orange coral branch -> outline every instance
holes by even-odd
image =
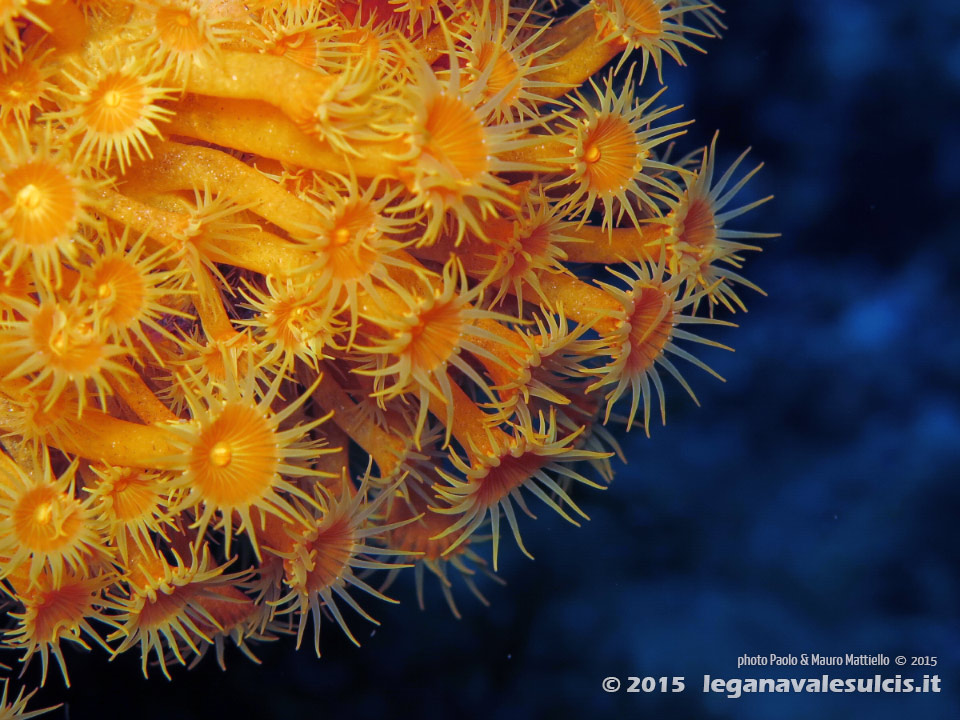
[[[33,14],[47,27],[50,39],[61,53],[72,53],[78,51],[87,37],[89,30],[87,20],[76,4],[67,0],[53,0],[48,3],[34,3],[32,7]]]
[[[142,164],[125,176],[125,188],[142,189],[149,188],[150,192],[165,192],[182,189],[207,188],[212,192],[225,194],[238,204],[248,206],[251,210],[279,227],[291,232],[303,225],[318,224],[323,219],[315,207],[286,191],[279,185],[249,166],[225,153],[211,148],[167,142],[155,148],[153,160]]]
[[[336,79],[305,67],[284,57],[265,54],[226,50],[222,56],[222,62],[216,63],[195,64],[189,73],[186,90],[191,93],[216,97],[267,102],[281,109],[289,117],[296,122],[307,121],[324,101],[324,94]]]
[[[329,370],[321,366],[321,377],[313,398],[321,408],[334,412],[332,420],[354,441],[370,454],[379,467],[382,478],[392,476],[405,452],[406,446],[402,439],[392,435],[381,428],[355,403],[336,381]]]
[[[160,401],[140,376],[127,363],[123,362],[121,364],[130,372],[118,377],[110,384],[114,390],[142,421],[147,424],[177,421],[177,416]]]
[[[548,28],[541,37],[539,45],[547,47],[554,43],[560,44],[543,59],[549,66],[539,71],[533,76],[535,80],[559,84],[557,86],[548,85],[538,90],[539,94],[545,97],[556,98],[563,96],[570,87],[577,87],[596,74],[625,49],[622,43],[601,40],[598,35],[593,5],[587,5],[574,15]]]
[[[359,144],[363,151],[356,157],[349,157],[301,131],[295,122],[278,109],[264,102],[222,98],[188,96],[177,105],[177,113],[165,127],[171,135],[180,135],[232,147],[237,149],[316,170],[333,171],[349,175],[351,171],[362,177],[397,177],[397,163],[392,159],[406,150],[403,146],[378,143]]]
[[[596,226],[584,226],[568,232],[571,236],[586,241],[582,243],[570,243],[563,246],[568,260],[572,262],[599,263],[615,264],[625,261],[658,263],[661,253],[662,242],[670,235],[671,228],[663,222],[651,222],[636,228],[614,228],[611,232]]]

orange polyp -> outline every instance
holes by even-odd
[[[360,199],[346,205],[334,213],[331,219],[322,223],[328,229],[319,240],[327,242],[327,248],[318,248],[324,258],[322,270],[329,271],[333,278],[342,283],[357,282],[366,277],[379,259],[379,254],[370,242],[377,243],[375,224],[377,214],[370,204]]]
[[[165,473],[126,467],[106,466],[94,466],[93,471],[98,480],[85,489],[92,497],[98,520],[103,526],[110,545],[117,548],[122,559],[129,563],[135,563],[141,558],[146,547],[152,547],[152,538],[156,532],[162,537],[173,525],[173,518],[178,497],[169,484],[170,476]]]
[[[701,52],[705,51],[692,39],[716,37],[724,26],[717,15],[720,11],[711,1],[702,4],[674,2],[667,0],[600,0],[594,4],[597,31],[603,40],[626,50],[623,59],[633,50],[640,49],[642,57],[642,76],[652,60],[660,77],[662,70],[662,57],[665,53],[680,65],[684,64],[680,48],[685,47]],[[695,18],[702,28],[689,21]]]
[[[46,588],[33,593],[31,608],[36,615],[33,621],[34,627],[34,638],[39,644],[56,642],[61,628],[73,626],[88,615],[93,614],[93,604],[97,594],[87,583],[73,582],[63,584],[58,588]]]
[[[488,42],[483,45],[478,54],[478,74],[483,74],[492,62],[492,68],[489,73],[486,87],[484,91],[484,97],[489,100],[503,93],[499,102],[501,106],[508,106],[518,98],[520,91],[521,70],[511,53],[500,50],[496,43]]]
[[[47,403],[46,390],[42,388],[30,387],[26,381],[21,379],[17,381],[9,380],[0,382],[0,404],[3,408],[0,418],[0,426],[4,431],[21,437],[23,442],[23,453],[29,445],[34,452],[45,442],[55,446],[59,446],[65,434],[69,434],[72,427],[76,425],[79,412],[75,389],[68,388],[53,404]]]
[[[274,433],[268,422],[258,415],[254,408],[237,404],[224,407],[218,417],[197,437],[193,446],[188,468],[194,485],[205,499],[220,506],[248,505],[260,497],[272,486],[280,460],[275,444]]]
[[[471,108],[460,99],[446,94],[440,94],[426,111],[425,132],[425,140],[421,151],[444,168],[454,172],[454,179],[468,182],[475,179],[488,168],[488,163],[482,123]]]
[[[53,58],[53,49],[42,44],[36,44],[27,49],[22,58],[0,69],[0,124],[11,117],[21,126],[26,126],[31,121],[34,111],[39,111],[44,103],[49,101],[49,93],[54,88],[50,79],[56,72],[57,66]]]
[[[419,316],[415,325],[408,330],[409,336],[408,345],[397,353],[409,353],[414,370],[430,372],[436,369],[447,360],[454,351],[460,341],[462,321],[459,309],[448,305],[439,305],[431,308]]]
[[[594,129],[588,131],[585,139],[582,160],[588,164],[586,175],[591,188],[601,193],[614,192],[624,187],[633,177],[638,166],[644,160],[644,155],[629,124],[618,115],[600,116]]]
[[[150,139],[161,135],[156,123],[165,122],[173,112],[162,103],[171,99],[171,88],[161,86],[164,78],[163,72],[152,68],[150,63],[133,60],[120,61],[115,59],[100,58],[90,65],[74,60],[74,65],[66,75],[73,87],[69,92],[65,87],[62,92],[69,105],[64,109],[49,116],[65,123],[68,138],[79,137],[78,156],[109,166],[115,158],[121,173],[134,162],[131,152],[139,159],[150,156]]]
[[[655,2],[651,0],[623,0],[622,4],[624,13],[629,21],[634,25],[636,32],[648,35],[659,35],[663,29],[663,22],[660,11]]]
[[[458,59],[454,58],[450,71],[440,74],[420,61],[413,67],[421,92],[416,95],[408,92],[405,102],[412,115],[405,123],[407,150],[397,156],[400,161],[399,174],[412,197],[399,209],[421,211],[427,224],[417,244],[421,246],[433,244],[446,232],[444,225],[447,218],[451,220],[456,243],[462,242],[468,230],[479,237],[486,237],[484,222],[516,207],[514,191],[499,173],[514,171],[534,171],[542,167],[534,163],[504,160],[500,156],[534,144],[536,140],[522,136],[526,126],[519,122],[498,124],[492,103],[483,103],[482,90],[476,83],[463,85]]]
[[[451,553],[478,529],[489,514],[493,543],[493,567],[497,569],[500,534],[500,515],[502,511],[521,551],[532,558],[521,542],[514,503],[526,514],[532,516],[519,490],[524,488],[572,524],[578,524],[565,510],[565,505],[586,520],[585,515],[549,473],[553,472],[592,487],[601,487],[562,464],[607,457],[609,453],[600,453],[575,448],[572,444],[583,431],[583,427],[559,439],[556,411],[552,409],[548,418],[540,414],[537,428],[528,420],[513,425],[513,437],[492,438],[488,451],[471,458],[469,465],[455,455],[451,457],[453,463],[465,476],[464,481],[443,472],[445,483],[434,486],[439,495],[450,506],[437,509],[440,513],[458,516],[456,521],[436,537],[457,534],[457,540],[444,552]]]
[[[41,659],[41,686],[46,680],[50,653],[57,661],[65,683],[69,688],[70,683],[60,640],[68,640],[88,649],[81,635],[86,635],[105,649],[109,649],[89,621],[94,620],[110,622],[102,611],[112,603],[101,598],[101,591],[115,579],[108,573],[93,577],[69,571],[56,580],[47,573],[40,574],[36,583],[22,591],[23,613],[10,613],[18,622],[15,628],[7,631],[9,646],[24,650],[23,662],[27,664],[34,654],[39,654]]]
[[[391,547],[416,553],[422,560],[437,561],[444,557],[455,541],[454,535],[441,535],[452,523],[450,517],[436,512],[421,499],[420,495],[413,492],[409,503],[399,499],[395,499],[388,519],[392,522],[401,522],[405,524],[390,532]]]
[[[179,53],[188,54],[193,54],[207,46],[209,42],[208,38],[197,17],[191,17],[191,11],[187,7],[172,5],[159,5],[154,18],[155,26],[162,42]]]
[[[654,360],[662,354],[666,343],[670,341],[674,322],[673,307],[673,299],[655,287],[643,287],[633,294],[634,310],[623,322],[630,327],[629,338],[631,349],[627,361],[627,367],[630,372],[642,372],[653,366]]]
[[[37,306],[22,306],[27,317],[16,325],[18,334],[12,337],[8,333],[9,351],[3,361],[18,363],[8,374],[8,379],[36,373],[33,381],[47,389],[47,406],[55,402],[67,386],[72,385],[79,391],[89,379],[96,386],[101,397],[108,387],[104,372],[120,368],[110,359],[120,353],[119,349],[107,343],[84,309],[72,303],[68,305],[45,299]]]
[[[3,469],[0,497],[0,559],[0,571],[5,576],[24,564],[30,586],[36,586],[42,573],[49,572],[54,584],[59,583],[68,570],[82,571],[104,549],[94,525],[89,501],[81,502],[74,497],[74,465],[58,478],[54,477],[48,456],[43,458],[33,477],[27,475],[16,465]],[[13,463],[7,458],[4,464]]]
[[[52,246],[60,242],[76,228],[81,196],[75,180],[61,166],[45,160],[36,160],[5,171],[4,185],[10,194],[0,193],[0,212],[6,211],[10,213],[8,222],[11,231],[19,243],[35,247]]]
[[[530,453],[522,453],[516,456],[509,454],[503,456],[498,460],[498,464],[484,468],[485,473],[477,478],[478,486],[476,497],[479,504],[484,507],[493,507],[514,490],[522,486],[532,475],[543,467],[548,460]]]
[[[102,300],[112,300],[103,316],[117,326],[125,327],[139,317],[146,294],[145,279],[131,264],[118,256],[107,259],[96,268],[90,278],[90,283],[95,287],[98,298]]]
[[[211,561],[209,545],[196,543],[186,548],[186,560],[177,554],[175,566],[151,550],[141,556],[136,564],[138,577],[129,578],[132,592],[117,601],[116,630],[107,640],[121,639],[120,652],[140,643],[142,672],[147,676],[149,655],[154,652],[165,676],[170,679],[162,644],[166,644],[172,658],[183,664],[187,664],[181,652],[181,642],[195,654],[200,655],[199,642],[214,642],[201,627],[209,615],[203,608],[203,598],[214,596],[224,587],[237,580],[238,575],[224,575],[225,565],[215,566]]]
[[[305,576],[297,581],[307,592],[312,593],[330,588],[339,580],[353,555],[356,542],[354,530],[350,525],[347,518],[340,518],[327,525],[321,527],[298,541],[295,551],[303,554],[307,564]],[[297,572],[292,566],[295,560],[287,560],[284,564],[289,584]]]
[[[711,315],[715,306],[721,305],[731,312],[747,309],[734,286],[739,284],[761,293],[761,289],[742,276],[740,271],[745,260],[743,253],[760,251],[760,247],[744,242],[776,236],[771,234],[730,230],[725,227],[727,222],[769,201],[771,197],[765,197],[733,209],[727,208],[739,190],[761,169],[761,164],[747,172],[730,188],[731,178],[750,150],[744,151],[721,177],[715,178],[716,134],[709,148],[705,148],[700,166],[692,175],[684,178],[685,189],[669,202],[670,211],[664,219],[666,260],[671,272],[683,279],[685,295],[701,291],[709,299]]]
[[[128,469],[127,473],[118,477],[112,484],[110,492],[103,497],[110,497],[112,515],[118,520],[124,522],[134,521],[153,511],[158,503],[160,496],[157,483],[155,478],[142,472]]]
[[[689,245],[701,250],[707,247],[716,240],[716,224],[712,205],[704,198],[697,197],[687,208],[681,224],[676,227],[675,234],[678,241]]]

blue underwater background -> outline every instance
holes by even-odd
[[[742,219],[736,227],[783,233],[747,262],[745,274],[770,294],[743,293],[750,311],[734,318],[742,326],[709,334],[737,348],[735,354],[709,349],[700,355],[728,381],[723,384],[692,367],[686,373],[703,406],[698,409],[675,383],[669,386],[667,426],[621,438],[629,462],[608,490],[576,495],[592,519],[578,530],[546,510],[522,528],[535,563],[505,542],[501,568],[507,587],[480,580],[492,606],[485,609],[460,585],[457,595],[464,619],[454,620],[434,584],[424,613],[417,610],[410,576],[391,588],[403,604],[364,603],[383,624],[372,634],[357,616],[350,620],[364,647],[352,647],[331,622],[324,626],[322,660],[283,641],[257,649],[265,664],[258,668],[233,651],[222,674],[210,657],[195,671],[142,680],[136,653],[107,664],[100,653],[71,657],[72,690],[64,691],[56,676],[37,700],[66,703],[70,720],[127,714],[137,718],[607,718],[960,718],[960,532],[960,322],[960,4],[955,0],[728,0],[724,41],[708,41],[706,57],[688,53],[689,68],[668,67],[666,100],[697,121],[681,144],[687,151],[706,143],[719,127],[722,166],[752,144],[751,160],[767,164],[742,197],[777,199]],[[702,692],[703,677],[858,676],[856,668],[737,668],[737,656],[774,653],[936,655],[938,668],[880,668],[883,677],[941,675],[940,695],[754,695],[733,699]],[[604,693],[603,677],[686,676],[683,694]]]

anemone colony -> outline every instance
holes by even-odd
[[[9,613],[3,641],[26,661],[39,654],[45,681],[51,655],[67,680],[64,641],[117,654],[139,646],[144,671],[195,662],[212,647],[221,665],[228,642],[252,657],[250,644],[282,634],[310,635],[318,654],[320,624],[336,624],[353,640],[344,609],[367,619],[396,573],[412,566],[421,605],[425,574],[434,575],[453,613],[457,577],[483,602],[475,574],[493,577],[504,532],[527,554],[519,531],[531,497],[572,522],[583,513],[571,497],[571,488],[609,483],[616,442],[603,426],[613,418],[649,429],[652,414],[664,417],[664,375],[693,395],[675,360],[713,372],[690,351],[727,315],[743,309],[741,263],[759,234],[726,227],[757,204],[733,201],[753,171],[715,170],[715,146],[673,158],[673,145],[687,124],[676,108],[662,104],[661,68],[722,31],[721,10],[708,0],[597,0],[579,9],[454,0],[0,0],[0,430],[0,564]],[[0,712],[23,713],[23,693]]]

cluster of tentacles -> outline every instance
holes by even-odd
[[[693,353],[723,316],[743,309],[743,257],[763,235],[727,227],[758,203],[734,200],[754,172],[715,168],[715,146],[671,157],[688,119],[663,102],[660,69],[722,31],[721,10],[706,0],[597,0],[581,9],[465,0],[0,0],[0,570],[9,613],[3,641],[25,663],[39,654],[44,678],[52,655],[66,679],[65,643],[100,646],[112,656],[138,646],[144,669],[197,662],[212,647],[222,665],[227,644],[253,656],[249,645],[282,634],[311,635],[318,654],[320,624],[336,623],[350,638],[349,613],[374,621],[367,609],[402,569],[412,567],[422,606],[424,576],[435,576],[454,614],[457,577],[483,602],[477,573],[495,578],[500,542],[510,535],[525,554],[520,529],[537,503],[573,522],[585,516],[572,497],[573,486],[604,487],[618,446],[604,425],[613,418],[649,431],[652,416],[664,418],[665,377],[694,395],[681,370],[684,363],[714,372]]]

